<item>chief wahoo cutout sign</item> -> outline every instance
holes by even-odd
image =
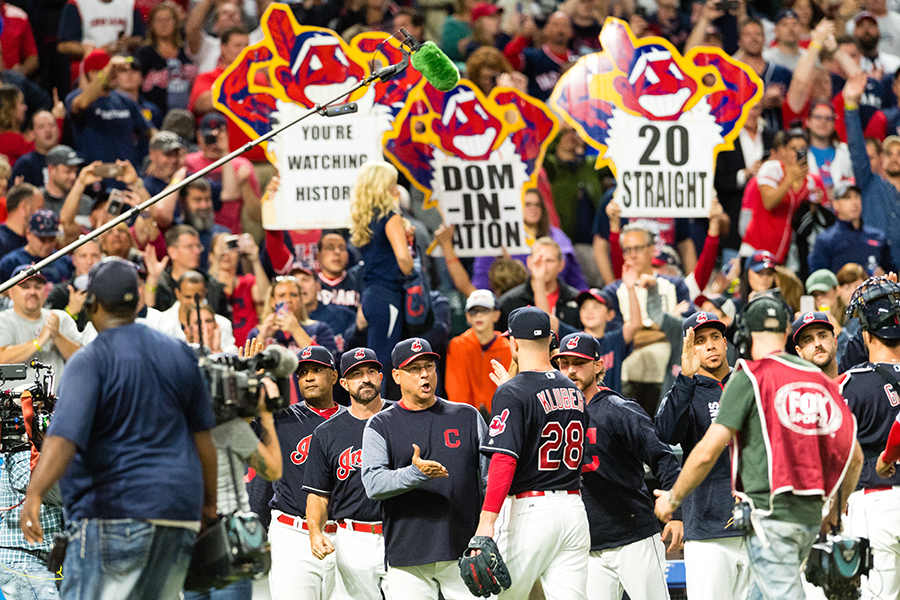
[[[614,197],[621,207],[623,216],[674,217],[703,217],[708,215],[712,199],[715,158],[720,151],[731,149],[751,109],[762,97],[763,84],[754,71],[717,48],[703,47],[693,48],[684,57],[665,39],[658,37],[636,39],[624,21],[608,17],[600,34],[603,51],[584,56],[560,78],[550,99],[551,104],[587,143],[599,151],[597,168],[609,165],[616,177],[617,185]]]
[[[558,121],[545,104],[514,89],[495,87],[487,97],[472,81],[461,80],[454,90],[440,92],[423,80],[411,90],[406,103],[395,119],[393,130],[385,136],[385,152],[391,160],[426,197],[425,208],[440,205],[446,224],[455,225],[454,246],[457,254],[464,257],[501,255],[504,249],[511,254],[529,253],[529,242],[523,227],[522,206],[524,191],[537,187],[537,177],[548,146],[558,131]]]
[[[282,123],[289,122],[310,108],[330,100],[370,75],[373,60],[379,61],[378,66],[398,63],[402,57],[397,40],[382,32],[360,34],[347,43],[331,30],[299,25],[286,4],[271,4],[262,17],[263,40],[246,48],[215,82],[212,93],[215,106],[235,122],[252,140],[267,133]],[[275,197],[263,199],[263,222],[267,229],[306,229],[348,227],[350,223],[350,193],[359,167],[368,160],[382,160],[383,133],[389,131],[411,88],[421,81],[421,74],[411,67],[388,82],[377,82],[344,98],[341,102],[356,102],[360,112],[329,117],[314,115],[265,143],[266,155],[279,170],[280,188]]]

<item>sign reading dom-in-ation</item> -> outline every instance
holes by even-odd
[[[425,208],[438,204],[446,223],[455,225],[454,246],[458,256],[500,256],[504,249],[511,254],[528,253],[530,243],[523,226],[522,204],[524,191],[537,186],[537,176],[548,146],[558,131],[558,122],[545,104],[512,88],[494,88],[487,97],[470,81],[462,79],[454,90],[439,92],[423,80],[409,92],[408,101],[396,117],[393,130],[385,136],[385,151],[391,160],[426,197]]]
[[[226,68],[214,85],[213,97],[216,108],[236,122],[251,139],[267,133],[282,123],[289,122],[316,105],[331,100],[371,74],[370,60],[378,60],[383,64],[400,62],[401,56],[396,40],[385,41],[389,36],[383,32],[359,34],[347,44],[332,30],[299,25],[287,4],[271,4],[260,20],[265,39],[246,48],[235,62]],[[281,180],[278,194],[263,204],[263,223],[267,229],[308,229],[346,227],[350,225],[350,195],[359,167],[369,159],[381,160],[383,136],[391,128],[394,117],[401,108],[408,92],[422,77],[415,69],[408,68],[403,74],[385,83],[379,82],[348,95],[342,102],[356,102],[360,112],[332,117],[314,115],[265,143],[267,157],[278,169]]]
[[[567,123],[574,127],[585,141],[599,151],[597,169],[609,164],[617,179],[615,198],[622,208],[622,216],[683,217],[702,217],[708,214],[712,198],[715,158],[719,151],[730,150],[752,107],[761,99],[763,88],[761,80],[751,68],[716,48],[694,47],[684,57],[665,39],[657,37],[635,39],[626,22],[608,17],[600,34],[603,51],[584,56],[562,76],[555,88],[550,101]]]

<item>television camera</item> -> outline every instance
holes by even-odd
[[[52,367],[33,359],[29,364],[0,365],[0,387],[4,387],[8,381],[22,381],[27,379],[28,365],[34,370],[34,382],[21,384],[9,389],[0,389],[0,453],[6,453],[30,450],[32,442],[39,451],[40,445],[47,430],[56,400],[52,393],[54,378]]]
[[[223,423],[236,418],[256,417],[260,392],[263,388],[261,379],[267,377],[277,384],[280,392],[278,397],[266,397],[266,405],[269,411],[274,413],[288,407],[290,398],[289,377],[296,370],[298,363],[297,357],[283,346],[270,346],[260,353],[250,358],[242,358],[230,353],[206,354],[195,345],[194,350],[198,354],[200,367],[206,378],[216,417],[217,423]]]

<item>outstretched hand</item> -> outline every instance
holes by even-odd
[[[438,462],[429,460],[423,460],[420,456],[420,448],[415,444],[413,444],[414,453],[412,459],[412,464],[418,468],[423,473],[430,478],[450,477],[446,468]]]

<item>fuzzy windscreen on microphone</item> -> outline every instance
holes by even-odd
[[[455,65],[449,58],[434,42],[429,41],[422,44],[421,48],[412,54],[411,58],[412,66],[421,73],[426,80],[435,88],[440,91],[445,92],[452,90],[458,84],[460,77],[459,71]]]

